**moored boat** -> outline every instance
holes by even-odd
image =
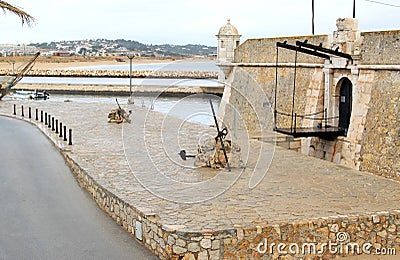
[[[27,100],[45,100],[49,99],[49,94],[45,91],[41,91],[35,90],[35,91],[17,90],[19,91],[14,91],[9,94],[9,97],[13,99]]]

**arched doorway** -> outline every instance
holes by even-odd
[[[351,82],[348,78],[344,78],[341,83],[340,89],[339,106],[339,128],[344,129],[346,134],[349,127],[351,114],[352,106],[352,84]]]

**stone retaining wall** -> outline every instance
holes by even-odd
[[[81,186],[89,192],[100,208],[113,218],[122,227],[161,259],[293,259],[294,256],[299,257],[311,256],[324,257],[331,257],[335,255],[362,255],[375,254],[377,249],[392,255],[399,254],[400,250],[400,210],[373,213],[359,216],[335,216],[291,223],[286,222],[248,228],[239,227],[230,229],[217,231],[205,230],[201,232],[179,232],[179,226],[165,225],[160,224],[158,216],[129,204],[125,202],[109,191],[105,189],[89,176],[68,154],[63,153],[67,163],[71,168]],[[313,253],[313,246],[315,246],[316,254]],[[345,253],[348,247],[350,253]]]
[[[75,70],[57,69],[52,70],[32,70],[26,74],[26,76],[33,77],[95,77],[118,78],[129,78],[130,76],[129,71],[125,70]],[[136,70],[132,71],[132,78],[172,78],[183,79],[181,78],[190,79],[216,79],[218,76],[218,72],[196,71],[174,71],[152,70]],[[12,71],[8,69],[0,69],[0,75],[12,75]]]
[[[63,153],[67,163],[81,187],[85,188],[96,202],[99,207],[115,220],[115,222],[123,227],[128,232],[134,236],[138,241],[142,243],[150,250],[161,259],[193,259],[222,259],[222,252],[223,239],[235,237],[236,230],[226,230],[219,232],[210,231],[198,232],[179,232],[179,226],[163,225],[159,224],[159,217],[150,212],[136,208],[135,205],[130,205],[111,192],[101,186],[68,155],[68,153]]]
[[[341,255],[341,256],[362,254],[365,255],[369,253],[376,254],[379,250],[382,252],[389,252],[393,255],[398,254],[400,249],[400,239],[399,235],[400,227],[400,211],[394,211],[392,212],[383,212],[362,216],[342,216],[316,219],[308,221],[289,223],[284,223],[260,227],[260,226],[248,229],[237,229],[237,236],[233,238],[228,238],[223,240],[223,257],[229,259],[256,259],[260,258],[275,259],[295,259],[292,257],[317,256],[318,258],[329,259],[335,255]],[[308,252],[314,252],[314,246],[318,254],[308,254]],[[349,254],[345,253],[349,247]],[[355,251],[351,251],[353,247]]]
[[[219,259],[292,259],[296,257],[312,256],[320,258],[335,255],[345,255],[346,251],[339,252],[340,246],[345,250],[347,245],[353,248],[360,249],[359,254],[365,255],[369,252],[374,253],[376,249],[383,249],[386,253],[395,254],[400,252],[400,210],[372,213],[363,215],[347,216],[342,215],[301,221],[284,221],[257,226],[235,226],[221,230],[204,230],[184,231],[180,225],[168,225],[162,224],[162,220],[148,209],[142,208],[129,204],[114,193],[103,187],[70,156],[68,149],[62,149],[62,153],[81,187],[85,188],[96,202],[98,206],[114,219],[116,223],[120,225],[161,259]],[[64,148],[56,142],[52,132],[46,132],[46,128],[41,128],[39,123],[38,127],[59,147]],[[306,244],[308,250],[313,250],[312,246],[315,245],[317,253],[300,252]],[[335,245],[333,254],[327,246],[331,244]],[[295,250],[299,248],[299,253],[289,253]],[[318,252],[322,247],[325,251]],[[353,251],[349,251],[351,255]]]

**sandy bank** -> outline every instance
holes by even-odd
[[[39,57],[34,66],[33,69],[53,69],[75,67],[93,66],[110,65],[129,64],[129,58],[120,56],[122,57],[117,56],[113,57],[89,57],[85,58],[80,56],[70,57],[43,57]],[[3,69],[16,69],[23,65],[28,61],[29,61],[30,57],[0,57],[0,68]],[[176,59],[167,58],[163,59],[135,57],[132,61],[133,64],[160,63],[166,63],[175,61]],[[184,59],[190,61],[209,61],[209,59],[191,59]]]
[[[116,59],[102,60],[92,60],[84,61],[62,62],[49,62],[51,63],[43,62],[38,61],[40,62],[35,63],[34,68],[35,69],[54,69],[76,67],[98,66],[105,65],[114,65],[129,64],[129,59],[125,57],[121,57],[121,61],[116,61]],[[132,61],[133,64],[143,64],[152,63],[171,62],[171,60],[149,59],[137,59]]]

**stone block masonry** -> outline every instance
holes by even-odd
[[[381,255],[395,255],[399,253],[400,247],[400,240],[398,233],[400,226],[400,211],[395,211],[391,212],[381,212],[373,215],[357,216],[350,216],[330,217],[297,222],[286,223],[264,226],[259,226],[249,229],[237,230],[236,237],[223,239],[224,259],[292,259],[295,257],[319,259],[329,259],[335,256],[364,255],[378,255],[381,251]]]
[[[80,185],[88,191],[101,209],[111,216],[115,221],[153,252],[162,259],[256,259],[280,259],[284,257],[305,257],[310,256],[322,258],[331,257],[337,255],[342,256],[376,254],[383,251],[383,255],[393,255],[400,254],[400,209],[388,212],[379,212],[372,214],[348,216],[337,216],[318,218],[309,221],[287,222],[263,226],[258,225],[250,228],[235,228],[223,230],[206,230],[199,232],[194,232],[179,231],[179,225],[160,225],[159,218],[156,214],[139,209],[134,205],[130,205],[111,192],[105,189],[94,180],[71,159],[68,155],[64,154],[67,162]]]
[[[317,35],[315,36],[297,36],[281,37],[271,38],[249,39],[239,46],[235,51],[235,58],[234,63],[275,63],[276,59],[276,42],[281,42],[288,41],[289,44],[293,44],[296,41],[303,41],[307,40],[311,43],[318,44],[323,43],[325,47],[330,47],[327,45],[328,39],[328,35]],[[284,63],[293,63],[294,59],[294,52],[284,51],[279,54],[279,62]],[[317,63],[322,64],[324,63],[323,59],[317,58],[312,56],[300,55],[298,62],[301,63]]]
[[[390,31],[363,32],[361,34],[362,39],[360,63],[367,65],[399,65],[400,55],[399,51],[400,31],[396,30]]]
[[[373,80],[374,86],[371,90],[368,112],[363,120],[364,125],[363,134],[360,138],[360,169],[371,172],[400,181],[400,162],[399,158],[400,152],[400,71],[377,71]]]
[[[161,225],[156,214],[139,209],[134,205],[130,205],[111,192],[105,189],[94,180],[70,158],[68,154],[64,154],[67,162],[79,183],[84,188],[89,192],[100,208],[113,218],[120,225],[159,257],[163,259],[252,259],[280,259],[284,257],[305,257],[310,256],[324,258],[338,255],[342,256],[368,254],[374,255],[378,252],[386,252],[382,255],[393,255],[400,254],[400,210],[363,215],[316,218],[308,221],[292,222],[282,222],[277,224],[247,228],[235,228],[217,231],[213,230],[206,230],[199,232],[191,232],[179,231],[179,225]]]
[[[278,70],[276,71],[276,43],[286,41],[290,44],[294,44],[297,40],[302,41],[307,40],[311,43],[317,44],[322,43],[326,46],[327,36],[321,35],[322,36],[276,38],[262,39],[252,39],[248,40],[237,48],[235,52],[235,61],[231,76],[227,83],[231,89],[231,95],[228,103],[237,110],[243,118],[247,128],[252,132],[256,133],[260,131],[260,127],[267,131],[272,131],[273,127],[273,118],[268,118],[265,111],[269,110],[270,115],[275,107],[275,102],[274,98],[276,78],[276,72],[278,76],[277,97],[277,111],[287,114],[291,114],[292,101],[294,85],[294,81],[296,81],[296,89],[294,95],[294,113],[306,114],[307,106],[313,106],[317,109],[317,104],[313,105],[307,103],[311,95],[307,95],[307,91],[313,86],[319,87],[323,85],[323,61],[322,59],[302,54],[298,54],[298,66],[296,72],[296,80],[294,77],[294,52],[287,50],[280,50],[279,57]],[[291,122],[290,117],[278,115],[277,120],[277,125],[282,128],[290,128]],[[233,111],[225,111],[224,121],[228,124],[233,123]],[[296,125],[301,126],[303,123],[303,119],[299,118]],[[322,106],[318,104],[318,109]],[[319,99],[317,103],[321,103]]]
[[[337,20],[338,30],[331,36],[325,35],[259,39],[250,39],[235,49],[235,59],[231,65],[231,72],[226,83],[228,91],[224,98],[229,105],[225,105],[224,122],[232,127],[235,115],[239,114],[243,118],[245,128],[256,135],[261,130],[273,131],[273,119],[264,111],[273,111],[275,104],[275,75],[278,79],[276,110],[290,116],[291,112],[294,82],[296,81],[293,112],[301,115],[317,113],[327,108],[327,116],[332,119],[327,125],[339,126],[341,96],[340,91],[343,81],[348,80],[352,83],[350,118],[350,123],[344,136],[328,140],[316,137],[302,138],[301,153],[363,171],[367,171],[396,181],[400,180],[400,162],[397,157],[400,153],[400,105],[399,41],[400,31],[360,32],[357,27],[357,20],[347,18]],[[276,42],[286,41],[290,44],[305,40],[314,45],[321,43],[326,48],[339,47],[339,50],[352,55],[353,59],[333,58],[326,61],[304,54],[298,56],[296,80],[294,80],[294,52],[279,50],[278,70],[274,69],[277,55]],[[291,117],[278,114],[276,122],[278,128],[291,128]],[[308,127],[315,126],[323,121],[298,118],[296,126]]]

